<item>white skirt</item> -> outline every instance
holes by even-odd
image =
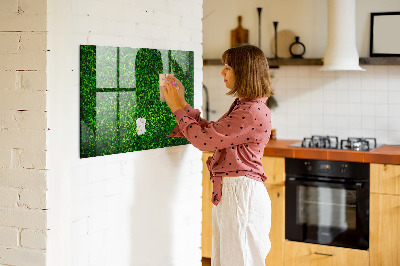
[[[265,265],[265,259],[271,247],[269,236],[271,221],[271,202],[267,191],[263,183],[244,176],[238,177],[222,177],[222,195],[221,200],[217,206],[213,205],[212,218],[213,227],[212,248],[212,266],[261,266]]]

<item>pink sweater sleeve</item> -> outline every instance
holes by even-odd
[[[209,123],[208,121],[200,117],[200,111],[191,107],[189,104],[187,104],[184,110],[185,114],[192,118],[199,123],[200,126],[204,127],[208,125]],[[170,137],[184,137],[184,136],[180,130],[179,125],[178,123],[171,132],[169,136]]]
[[[183,109],[179,109],[173,114],[178,122],[180,132],[191,142],[191,144],[202,151],[208,151],[232,147],[248,142],[254,130],[251,125],[254,124],[254,115],[248,110],[240,109],[233,111],[227,116],[215,122],[211,122],[206,124],[201,121],[199,122],[188,114]]]

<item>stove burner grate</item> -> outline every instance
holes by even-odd
[[[349,139],[345,139],[341,140],[341,149],[348,150],[364,151],[368,151],[372,149],[375,149],[377,146],[376,138],[347,138]]]
[[[301,143],[301,147],[308,148],[315,148],[338,149],[347,150],[364,151],[369,151],[377,148],[376,138],[349,137],[349,138],[340,140],[340,146],[339,141],[337,136],[332,136],[314,135],[311,137],[305,137]]]
[[[338,149],[338,137],[334,136],[322,136],[314,135],[310,138],[304,138],[301,145],[302,147],[315,148],[325,148]]]

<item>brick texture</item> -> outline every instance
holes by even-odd
[[[0,247],[17,247],[19,243],[19,233],[18,229],[14,228],[8,228],[0,227]]]
[[[22,265],[37,266],[41,266],[45,265],[46,262],[45,257],[45,252],[38,250],[21,249],[19,248],[0,247],[0,253],[1,263],[7,266],[12,265]]]
[[[18,199],[19,201],[18,189],[14,188],[6,187],[0,187],[0,207],[4,207],[11,208],[17,207]]]
[[[46,101],[46,77],[47,35],[46,31],[47,1],[43,0],[36,1],[18,0],[1,0],[0,6],[0,135],[0,265],[45,265],[46,249],[47,216],[46,207],[46,138],[47,124]]]
[[[26,207],[30,209],[45,209],[46,207],[46,191],[42,190],[41,190],[22,189],[19,195],[20,199],[19,204]]]
[[[46,212],[38,210],[29,210],[25,208],[21,207],[22,208],[0,208],[0,226],[9,227],[25,228],[42,230],[46,230]]]
[[[200,236],[198,211],[188,210],[185,206],[189,203],[201,203],[201,167],[195,162],[200,160],[200,153],[186,147],[179,147],[82,160],[75,158],[79,136],[79,55],[79,44],[95,44],[133,47],[190,50],[195,51],[195,85],[196,95],[201,91],[202,61],[201,29],[202,0],[151,0],[147,1],[105,0],[98,1],[78,0],[59,1],[1,0],[0,5],[0,98],[0,216],[0,265],[46,265],[46,256],[48,265],[68,266],[73,265],[146,265],[141,257],[151,257],[155,266],[170,261],[177,265],[195,265],[200,262]],[[146,227],[148,214],[152,224],[162,220],[154,233]],[[176,201],[175,193],[180,194],[183,190],[186,194],[184,204]],[[185,216],[195,217],[193,221],[177,224],[175,220],[186,221]],[[149,162],[154,160],[163,162],[161,168]],[[165,248],[172,243],[176,248],[175,253]],[[46,254],[46,245],[52,246],[52,254]],[[184,232],[196,232],[196,239]],[[154,254],[153,250],[162,250],[160,254]],[[49,136],[57,141],[49,143]],[[142,188],[151,188],[151,193],[147,192]],[[47,116],[48,109],[52,116]]]
[[[50,224],[47,242],[49,247],[57,248],[61,254],[68,253],[63,246],[57,247],[60,237],[68,235],[64,240],[71,241],[69,253],[73,255],[71,265],[172,265],[177,266],[201,264],[200,236],[201,232],[201,153],[189,145],[77,160],[79,135],[79,120],[77,110],[79,110],[79,60],[77,56],[79,44],[194,51],[195,63],[195,96],[197,109],[201,104],[202,74],[202,0],[165,0],[129,1],[123,0],[79,1],[75,0],[72,5],[64,1],[50,1],[48,19],[48,70],[47,74],[49,115],[48,120],[48,179],[48,195],[57,193],[57,199],[63,199],[72,216],[53,205],[52,197],[48,198],[50,221],[62,221],[63,223]],[[52,254],[47,254],[53,265],[67,266],[64,261],[71,258],[51,258]],[[60,227],[67,232],[54,236],[54,231],[61,231]]]
[[[46,235],[45,231],[23,229],[21,232],[21,246],[23,247],[37,249],[42,249],[42,250],[46,249]]]
[[[0,169],[0,186],[7,186],[17,188],[23,188],[42,189],[46,189],[46,170],[34,169],[24,169],[20,168],[18,169]]]

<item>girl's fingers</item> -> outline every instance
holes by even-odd
[[[174,77],[173,76],[174,81],[178,84],[176,85],[181,85],[181,81]]]
[[[173,76],[169,76],[167,77],[168,81],[169,81],[173,84],[171,85],[177,86],[175,87],[179,88],[183,86],[180,80]]]
[[[174,92],[176,92],[176,88],[172,83],[168,82],[165,83],[165,84],[167,88],[168,92],[168,93],[175,94],[177,94]],[[175,90],[174,89],[175,87]]]
[[[165,83],[164,87],[168,94],[169,92],[170,94],[170,86],[171,88],[170,84],[166,83]]]
[[[176,87],[181,87],[182,85],[182,84],[177,78],[173,77],[170,77],[173,79],[173,83],[174,82]]]

